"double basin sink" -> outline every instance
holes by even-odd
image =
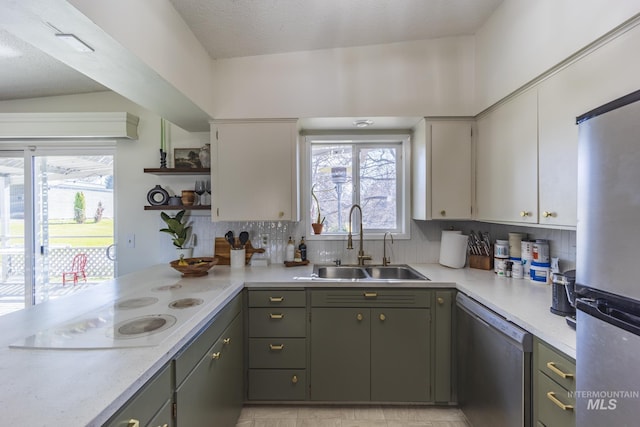
[[[412,268],[407,265],[369,266],[357,266],[347,265],[343,266],[325,265],[314,265],[313,278],[322,279],[358,281],[368,281],[372,282],[379,281],[399,281],[403,282],[410,281],[428,281],[429,279]]]

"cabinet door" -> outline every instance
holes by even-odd
[[[212,146],[216,147],[212,171],[212,217],[214,221],[288,220],[298,221],[296,180],[297,174],[297,164],[295,144],[296,138],[295,122],[289,121],[262,122],[227,122],[214,124],[212,130]]]
[[[176,392],[177,415],[176,419],[178,427],[201,426],[231,427],[235,426],[242,406],[243,398],[243,339],[242,316],[238,316],[225,331],[220,338],[209,350],[186,379],[178,388]]]
[[[370,401],[370,310],[362,308],[313,308],[311,313],[311,367],[310,371],[311,391],[311,399],[323,401]]]
[[[432,219],[471,219],[472,162],[471,158],[472,148],[472,127],[471,122],[465,121],[430,122],[431,154],[430,158],[431,168],[431,205],[430,209]]]
[[[477,212],[476,219],[486,221],[528,223],[538,223],[538,181],[537,141],[538,137],[537,108],[537,91],[532,89],[508,101],[479,119],[477,123],[477,173],[476,200]]]
[[[384,308],[371,310],[371,401],[425,402],[430,400],[430,354],[429,350],[430,336],[429,309]]]
[[[451,369],[453,357],[452,350],[452,310],[454,298],[454,291],[448,290],[435,291],[434,327],[435,335],[433,342],[434,349],[433,353],[435,358],[434,363],[435,367],[434,378],[434,401],[446,403],[452,401],[452,369]]]

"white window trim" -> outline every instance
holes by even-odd
[[[402,142],[401,157],[402,171],[399,175],[400,189],[403,202],[399,207],[398,218],[402,220],[405,229],[400,232],[393,232],[393,239],[407,240],[411,238],[411,199],[411,135],[398,133],[388,134],[381,133],[371,134],[345,134],[337,133],[333,134],[325,133],[319,134],[307,133],[301,140],[300,152],[301,156],[301,195],[300,199],[302,212],[300,224],[305,232],[305,240],[312,241],[346,241],[348,236],[340,234],[324,234],[316,235],[312,233],[310,224],[311,196],[310,192],[311,184],[311,141],[336,142],[342,141],[355,142]],[[364,231],[364,240],[383,240],[385,231],[374,232]]]

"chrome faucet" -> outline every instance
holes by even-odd
[[[386,238],[387,234],[390,236],[392,245],[394,242],[391,232],[385,232],[383,239],[383,266],[386,266],[390,264],[390,256],[388,259],[386,256]]]
[[[362,209],[358,204],[354,204],[351,208],[349,214],[349,230],[347,244],[347,249],[353,249],[353,243],[351,227],[352,221],[352,214],[354,209],[358,208],[360,215],[359,242],[358,261],[358,265],[364,265],[365,260],[370,260],[373,258],[369,255],[365,255],[363,248],[363,226]]]

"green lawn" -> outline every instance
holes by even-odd
[[[61,246],[106,247],[113,243],[113,219],[109,218],[104,218],[96,224],[93,219],[88,219],[84,224],[78,224],[71,220],[49,220],[49,244],[52,246]],[[24,222],[21,220],[11,220],[10,227],[11,236],[24,236]],[[11,239],[11,245],[23,245],[23,238]]]

